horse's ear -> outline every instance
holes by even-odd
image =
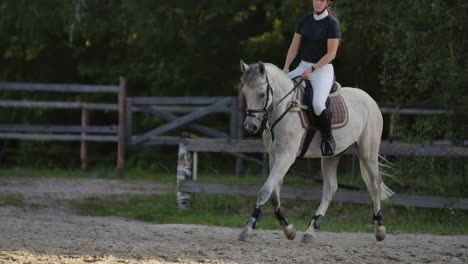
[[[240,66],[241,70],[243,73],[249,70],[250,67],[242,60],[240,60]]]
[[[265,73],[265,66],[263,62],[259,61],[258,66],[259,64],[259,70],[262,75],[266,74]]]

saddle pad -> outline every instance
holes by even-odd
[[[343,99],[341,93],[336,96],[330,97],[330,102],[332,106],[332,110],[333,114],[331,124],[332,122],[332,129],[336,129],[344,127],[348,121],[348,113],[346,104]],[[318,129],[318,124],[316,124],[315,120],[310,120],[306,110],[302,109],[302,110],[298,112],[301,120],[302,126],[307,129]],[[296,93],[296,97],[299,102],[303,102],[304,93],[304,89],[298,89],[298,92]]]

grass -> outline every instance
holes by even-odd
[[[25,197],[20,194],[13,194],[9,195],[0,195],[0,206],[9,206],[24,207],[37,208],[41,207],[41,205],[33,203],[27,201]]]
[[[19,206],[17,207],[26,206],[27,204],[25,198],[21,195],[17,194],[13,195],[0,195],[0,206]]]
[[[83,215],[104,216],[119,216],[157,223],[184,223],[212,225],[234,227],[243,227],[255,202],[256,197],[245,197],[202,194],[194,195],[193,208],[189,209],[178,209],[175,194],[141,196],[136,195],[126,196],[94,197],[81,200],[70,201],[70,206]],[[425,233],[447,235],[468,235],[468,212],[462,210],[417,208],[409,207],[384,206],[385,223],[388,233],[394,234],[405,233]],[[372,205],[363,205],[332,203],[322,226],[322,231],[343,232],[373,232],[374,227],[371,223],[372,215]],[[283,204],[290,220],[299,230],[304,231],[308,224],[319,203],[310,201],[292,200],[286,200]],[[279,225],[274,217],[271,206],[267,205],[264,209],[265,214],[260,223],[260,229],[280,229]]]
[[[97,174],[103,179],[117,179],[117,172],[115,169],[101,168],[90,169],[89,171],[85,172],[78,170],[54,169],[11,168],[0,168],[0,177],[26,177],[31,178],[46,177],[72,179],[80,179],[91,178]],[[176,183],[176,173],[158,173],[147,170],[135,169],[127,169],[124,180],[149,180],[164,183]],[[236,177],[234,175],[230,175],[215,173],[199,173],[199,179],[206,181],[237,183],[264,183],[266,178],[260,177],[257,175],[248,175],[242,178]],[[316,183],[309,179],[288,175],[283,183],[293,185],[315,185]]]
[[[29,177],[33,178],[44,177],[75,179],[91,178],[95,175],[98,175],[98,178],[109,179],[117,179],[117,170],[108,168],[94,168],[87,171],[82,171],[74,169],[48,169],[26,168],[0,168],[0,177]],[[156,180],[163,182],[175,181],[175,174],[153,173],[147,170],[134,169],[126,170],[126,180]]]
[[[411,157],[413,158],[397,159],[394,164],[395,169],[389,172],[395,176],[395,180],[388,177],[384,177],[384,182],[393,190],[397,193],[407,193],[424,195],[468,197],[468,168],[467,163],[462,160],[452,160],[440,158],[435,161],[431,158],[423,157]],[[0,177],[50,177],[72,179],[99,178],[106,179],[117,179],[117,170],[113,168],[101,168],[98,167],[90,169],[86,172],[70,169],[3,168],[0,168]],[[265,177],[259,177],[260,173],[255,170],[249,170],[247,175],[242,178],[235,177],[234,175],[220,172],[208,172],[201,170],[199,173],[199,179],[205,181],[236,183],[264,183]],[[148,169],[140,169],[128,168],[126,172],[124,180],[142,180],[157,181],[163,183],[176,183],[176,172],[167,172],[163,173]],[[355,172],[354,176],[343,168],[338,168],[338,183],[350,186],[354,186],[364,190],[366,189],[365,185],[358,172]],[[284,179],[284,184],[289,185],[312,186],[321,184],[315,182],[310,178],[299,177],[288,174]],[[317,175],[320,171],[315,168],[309,168],[305,167],[298,170],[313,172]],[[452,163],[455,164],[451,170],[449,165]]]

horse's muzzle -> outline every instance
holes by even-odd
[[[245,119],[244,126],[245,131],[251,134],[255,134],[259,131],[260,127],[260,123],[258,120],[258,119],[252,117],[248,117]]]

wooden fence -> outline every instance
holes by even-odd
[[[94,93],[111,93],[118,94],[118,104],[91,103],[81,102],[36,101],[0,101],[0,107],[5,108],[38,108],[61,109],[81,109],[81,125],[69,126],[71,125],[28,125],[6,124],[0,125],[0,139],[38,140],[59,141],[81,141],[80,151],[81,165],[82,170],[87,168],[87,141],[106,142],[117,142],[117,167],[119,176],[123,178],[125,161],[125,141],[126,137],[125,133],[126,93],[126,78],[120,77],[119,86],[105,85],[81,85],[59,84],[41,84],[19,83],[0,83],[0,90],[31,91],[39,92],[42,91],[57,92]],[[89,126],[89,111],[118,111],[119,115],[119,124],[107,126]]]
[[[0,83],[0,90],[69,92],[90,93],[113,93],[118,94],[118,104],[93,103],[81,102],[34,101],[0,101],[0,108],[38,108],[61,109],[81,109],[81,125],[70,126],[56,125],[34,125],[0,124],[0,139],[75,141],[81,141],[80,155],[83,170],[87,167],[87,142],[117,142],[117,159],[118,176],[123,177],[125,165],[125,154],[127,146],[143,144],[148,145],[179,145],[179,138],[164,135],[174,129],[182,126],[190,128],[205,137],[220,140],[234,140],[243,138],[243,131],[241,125],[243,121],[243,100],[241,96],[235,97],[126,97],[126,79],[121,77],[119,86],[89,85],[5,83]],[[440,144],[384,144],[381,148],[391,155],[465,156],[466,148],[445,146],[449,142],[432,142]],[[150,113],[168,122],[139,135],[133,132],[133,115],[138,112]],[[253,152],[262,153],[263,146],[257,142],[243,141],[223,141],[230,142],[229,148],[237,150],[232,153],[237,157],[236,168],[236,174],[242,174],[242,160],[247,158],[243,153]],[[119,124],[107,126],[89,126],[89,111],[119,111]],[[219,131],[196,122],[196,120],[215,113],[223,113],[230,116],[228,132],[224,131]],[[381,106],[382,114],[399,115],[448,114],[444,110],[401,108],[394,106]],[[200,140],[199,143],[222,152],[220,141],[204,141]],[[389,136],[392,139],[394,118],[391,118],[388,126]],[[197,157],[196,150],[193,155]]]
[[[117,142],[117,166],[119,178],[124,176],[125,162],[125,154],[127,146],[143,144],[148,145],[178,145],[178,137],[164,136],[170,131],[182,126],[190,128],[206,137],[221,139],[236,139],[240,136],[239,117],[239,108],[237,97],[127,97],[126,90],[126,78],[120,78],[120,86],[88,85],[54,84],[4,83],[0,83],[0,90],[29,91],[73,92],[84,93],[118,93],[118,104],[93,103],[81,102],[35,101],[0,101],[0,108],[37,108],[60,109],[81,109],[81,125],[34,125],[0,124],[0,139],[63,141],[81,141],[80,150],[81,166],[84,171],[87,167],[87,142],[91,141],[100,142]],[[146,112],[169,122],[140,135],[136,135],[132,130],[133,115],[138,112]],[[119,111],[118,124],[107,126],[89,126],[89,114],[91,110],[98,111]],[[224,113],[230,116],[228,133],[221,131],[196,123],[196,120],[215,113]]]
[[[175,137],[164,136],[163,134],[180,127],[185,126],[197,132],[206,137],[221,139],[237,139],[239,134],[238,121],[239,108],[237,98],[233,97],[136,97],[127,99],[127,118],[128,124],[127,128],[128,144],[137,145],[137,144],[158,145],[178,145],[179,139]],[[145,112],[156,116],[169,122],[153,129],[141,135],[133,135],[131,128],[132,120],[132,115],[137,112]],[[229,133],[222,132],[195,122],[196,120],[215,113],[224,113],[230,115]],[[181,116],[175,114],[183,114]]]
[[[177,176],[177,200],[179,207],[186,208],[191,206],[191,193],[208,193],[230,195],[235,195],[256,196],[262,185],[256,184],[247,184],[212,182],[197,182],[197,176],[198,152],[252,153],[265,153],[265,149],[261,140],[223,140],[201,139],[182,138],[179,145]],[[468,147],[462,147],[442,145],[414,144],[409,144],[382,142],[379,154],[401,156],[441,156],[468,157]],[[446,197],[440,197],[416,195],[397,194],[388,203],[396,205],[437,208],[452,208],[468,210],[468,198]],[[313,200],[321,200],[322,194],[322,188],[314,187],[301,187],[283,186],[282,191],[282,198]],[[371,200],[367,191],[347,190],[339,189],[335,196],[334,200],[339,202],[362,203],[369,203]],[[350,148],[344,154],[351,154],[355,153],[355,149]]]

